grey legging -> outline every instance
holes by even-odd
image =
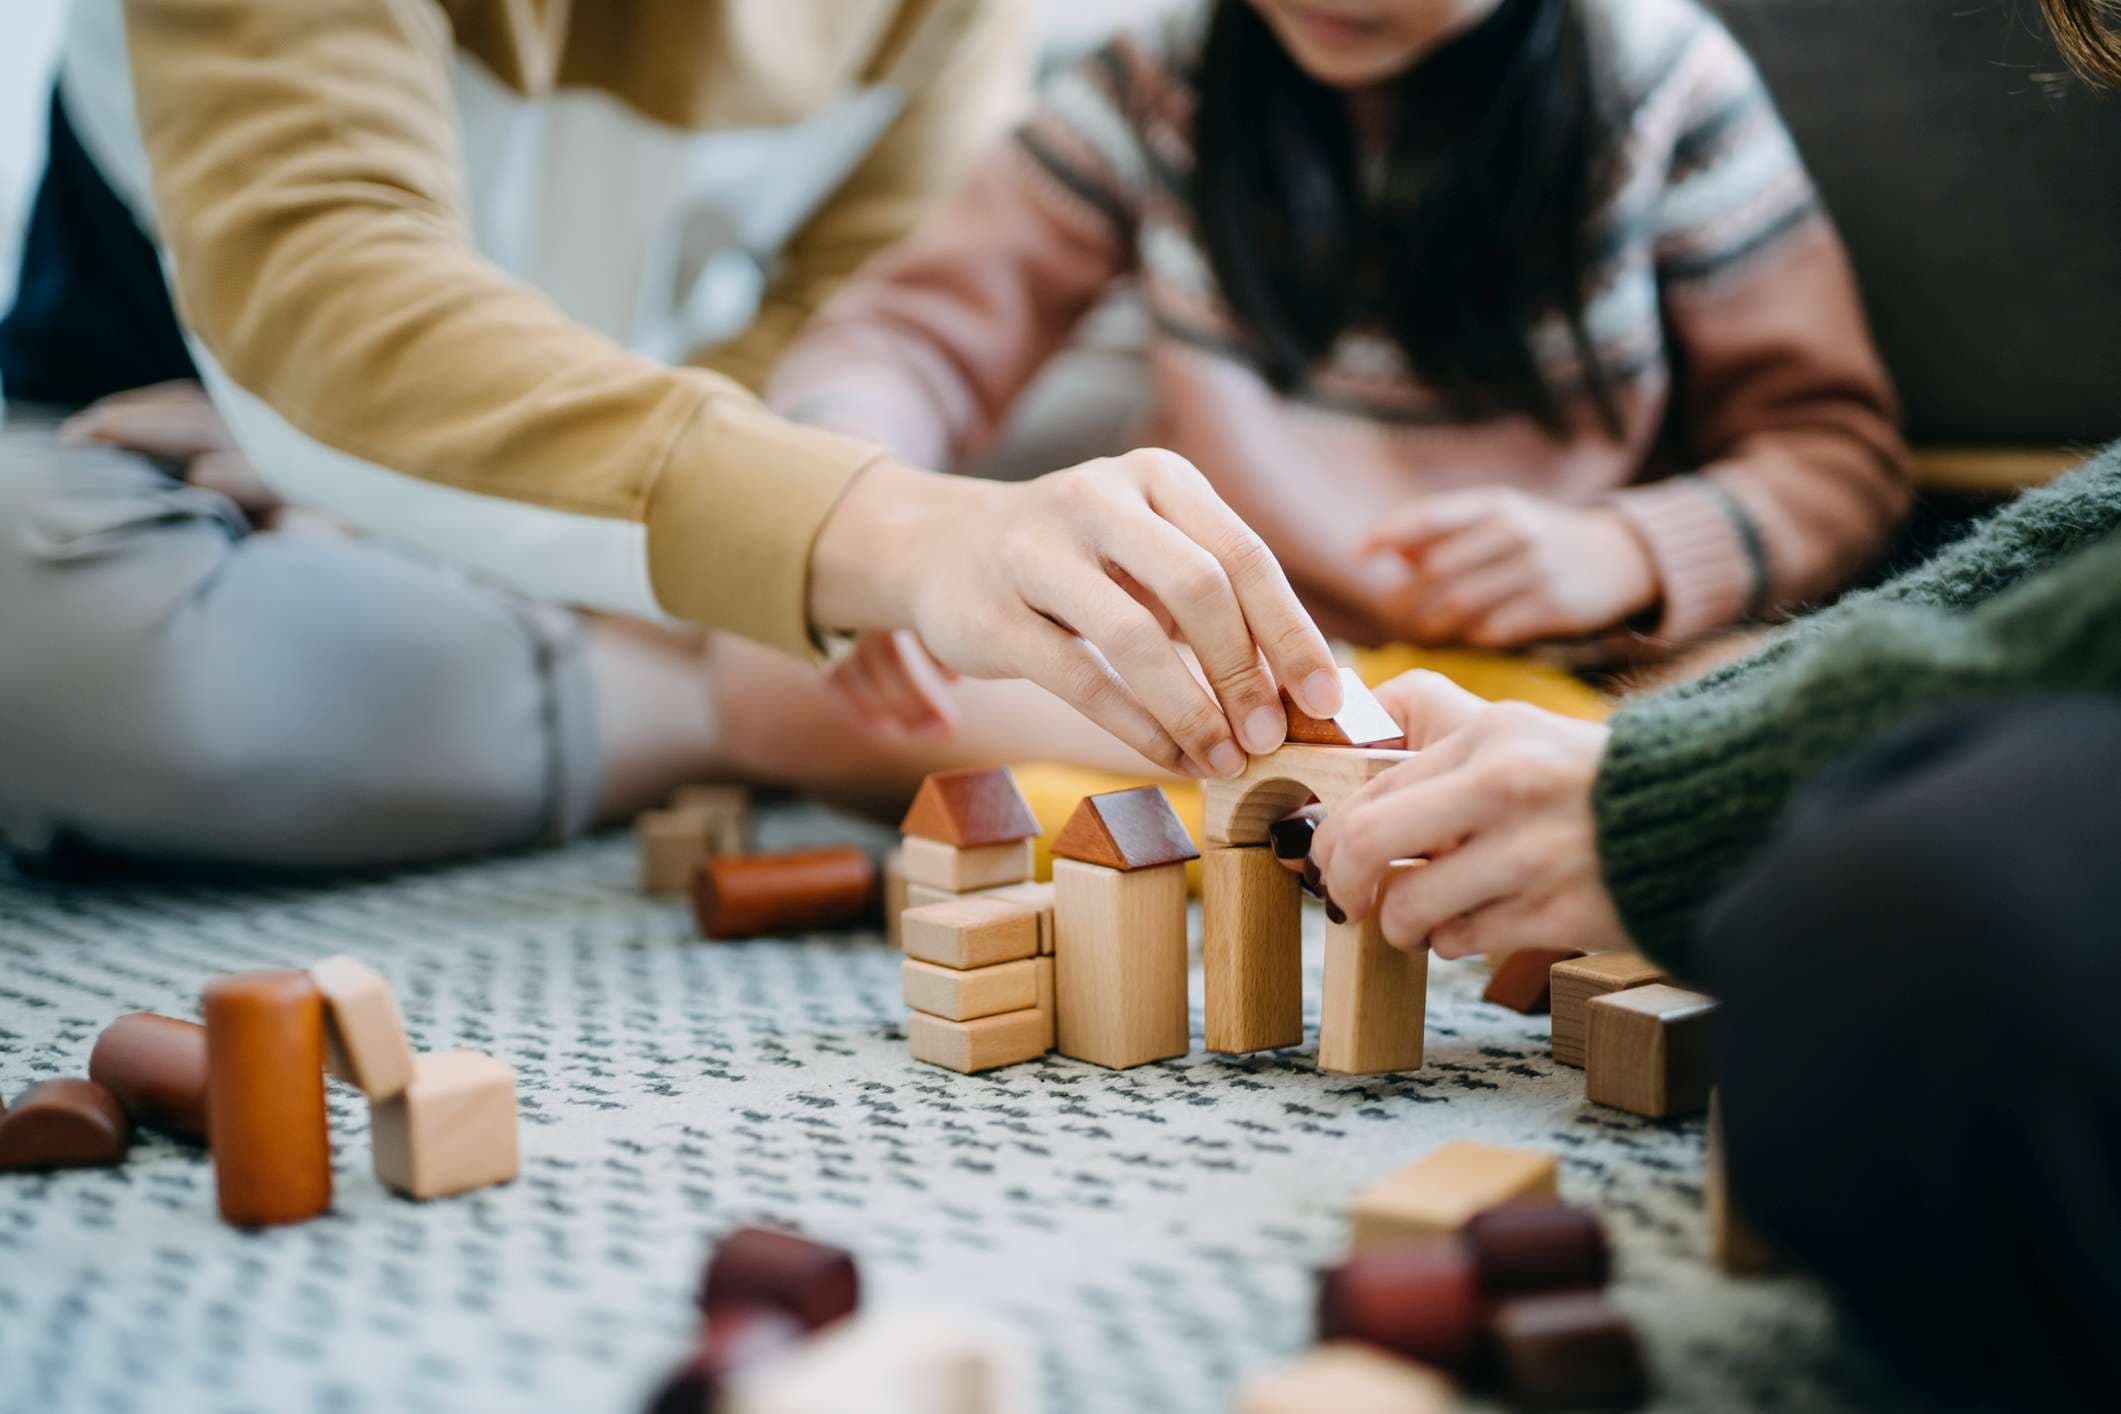
[[[182,484],[130,453],[59,447],[44,430],[0,430],[0,839],[31,855],[72,842],[123,855],[300,869],[394,865],[562,839],[586,825],[598,785],[591,687],[575,618],[370,542],[256,532],[227,498]]]

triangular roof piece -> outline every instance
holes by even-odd
[[[1085,797],[1051,844],[1052,855],[1129,872],[1199,858],[1193,841],[1160,789],[1149,786]]]
[[[1343,698],[1342,709],[1331,719],[1317,719],[1306,714],[1284,695],[1284,705],[1288,713],[1288,741],[1316,745],[1375,748],[1395,748],[1404,745],[1404,734],[1399,725],[1352,669],[1340,669]]]
[[[988,846],[1036,837],[1040,833],[1038,822],[1008,769],[998,767],[962,769],[933,773],[924,780],[900,827],[903,833],[932,839],[961,848]]]

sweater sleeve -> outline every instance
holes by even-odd
[[[815,319],[777,367],[767,390],[770,404],[801,422],[879,442],[912,464],[945,468],[973,454],[993,436],[1019,393],[1084,314],[1130,264],[1134,213],[1146,163],[1126,114],[1125,65],[1115,47],[1056,80],[1026,128],[978,164],[966,186],[905,245],[873,262]]]
[[[1640,946],[1681,975],[1687,974],[1698,912],[1766,840],[1792,792],[1840,756],[1868,745],[1927,711],[1959,703],[2034,693],[2121,689],[2121,444],[2069,476],[2014,503],[1920,569],[1793,626],[1761,653],[1684,686],[1640,700],[1618,713],[1594,793],[1604,880]]]
[[[1676,448],[1700,471],[1618,492],[1614,500],[1649,544],[1664,593],[1658,638],[1683,641],[1732,623],[1827,595],[1843,586],[1877,555],[1909,506],[1906,459],[1890,384],[1870,337],[1848,259],[1758,73],[1722,25],[1706,21],[1658,102],[1678,109],[1663,126],[1678,132],[1650,221],[1660,300],[1674,350]]]
[[[125,11],[133,82],[178,303],[201,351],[201,370],[248,452],[289,497],[547,597],[635,614],[669,613],[800,653],[811,645],[806,586],[811,542],[849,481],[879,450],[781,422],[729,379],[636,357],[581,326],[480,258],[469,233],[448,68],[454,38],[448,13],[432,0],[131,0]]]

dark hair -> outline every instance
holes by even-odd
[[[1420,377],[1441,391],[1454,415],[1470,421],[1526,413],[1558,436],[1567,432],[1563,394],[1547,378],[1529,338],[1535,318],[1557,311],[1564,317],[1606,428],[1617,436],[1620,420],[1584,320],[1594,217],[1612,144],[1586,28],[1576,0],[1511,0],[1391,82],[1392,130],[1380,180],[1366,184],[1346,94],[1306,76],[1247,0],[1221,0],[1210,22],[1198,77],[1193,204],[1210,265],[1273,386],[1285,392],[1299,388],[1344,330],[1363,321],[1383,324]]]
[[[2040,0],[2041,8],[2071,65],[2088,81],[2098,86],[2121,82],[2121,7],[2112,0]]]

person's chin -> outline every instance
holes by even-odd
[[[1347,89],[1366,88],[1392,79],[1409,67],[1406,56],[1398,54],[1368,54],[1342,51],[1324,52],[1290,45],[1291,53],[1304,73],[1318,83],[1334,88]]]

